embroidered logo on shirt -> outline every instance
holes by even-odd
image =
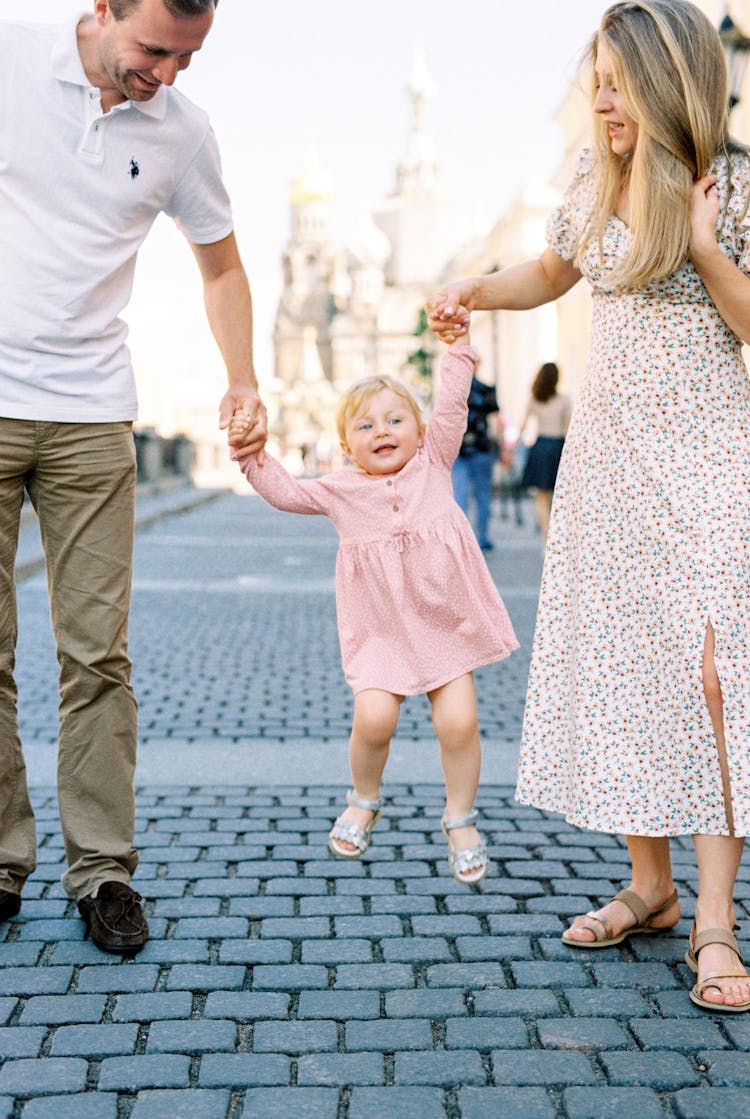
[[[131,159],[129,172],[132,180],[136,179],[140,173],[140,169],[138,164],[135,159]]]

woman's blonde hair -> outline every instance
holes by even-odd
[[[594,148],[601,172],[601,184],[591,223],[584,235],[579,253],[593,236],[601,240],[608,217],[615,212],[619,193],[629,178],[631,249],[614,277],[620,290],[629,290],[667,277],[686,263],[690,234],[690,197],[692,184],[706,174],[715,157],[728,152],[726,63],[718,32],[701,10],[687,0],[627,0],[609,6],[586,54],[592,73],[593,100],[596,95],[595,59],[599,42],[605,43],[612,60],[613,80],[639,130],[633,156],[618,156],[612,151],[605,122],[597,113],[594,124]]]
[[[425,425],[418,402],[405,385],[388,376],[373,376],[359,381],[348,388],[342,395],[337,406],[336,421],[337,431],[341,442],[346,444],[346,427],[350,419],[357,414],[366,406],[370,399],[380,391],[389,390],[404,400],[414,416],[421,434],[425,430]]]

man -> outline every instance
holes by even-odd
[[[489,535],[489,528],[494,468],[500,454],[501,444],[498,437],[501,431],[498,421],[499,409],[494,386],[488,385],[473,376],[467,402],[468,406],[467,426],[459,453],[452,467],[452,477],[455,499],[464,513],[468,516],[471,495],[475,505],[475,532],[481,549],[485,551],[493,550],[493,545]]]
[[[135,391],[120,313],[129,299],[137,251],[159,211],[171,214],[190,242],[203,278],[207,316],[227,368],[229,387],[220,404],[220,424],[226,427],[234,410],[245,403],[257,417],[245,446],[259,451],[265,442],[266,422],[253,369],[251,296],[233,234],[230,205],[221,180],[217,146],[205,114],[170,87],[204,42],[214,19],[215,0],[95,0],[93,14],[66,28],[0,23],[0,105],[0,434],[0,921],[19,912],[23,885],[35,867],[35,829],[18,730],[13,670],[17,623],[13,570],[24,491],[29,493],[40,520],[60,670],[58,793],[67,865],[62,884],[77,904],[92,939],[105,951],[136,953],[149,934],[139,897],[128,884],[139,860],[133,847],[136,702],[130,685],[127,633],[132,556],[135,462],[131,425],[136,413]]]

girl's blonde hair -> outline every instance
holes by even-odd
[[[620,190],[629,181],[631,249],[614,277],[620,290],[630,290],[667,277],[686,263],[690,234],[690,196],[692,184],[705,175],[717,155],[728,155],[726,62],[718,33],[704,13],[688,0],[627,0],[609,6],[586,54],[592,73],[593,100],[596,95],[595,61],[598,43],[603,40],[613,61],[613,80],[639,130],[633,156],[618,156],[611,150],[605,121],[597,114],[594,122],[595,152],[601,172],[599,194],[590,225],[583,235],[579,254],[594,236],[601,240],[608,217],[615,211]]]
[[[405,385],[388,376],[375,376],[363,379],[349,387],[342,395],[337,406],[336,421],[337,431],[341,442],[346,444],[346,427],[350,419],[357,414],[366,406],[370,399],[380,391],[389,390],[404,400],[414,416],[421,434],[425,430],[425,425],[418,402]]]

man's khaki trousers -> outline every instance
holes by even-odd
[[[131,667],[127,646],[134,524],[135,457],[131,423],[82,424],[0,419],[0,888],[19,893],[36,864],[35,820],[28,796],[25,765],[18,731],[16,686],[13,675],[18,627],[14,567],[24,490],[28,492],[39,517],[60,675],[58,798],[68,870],[62,880],[68,895],[77,901],[107,879],[128,882],[138,862],[134,848],[134,775],[137,737],[136,704],[130,682]]]

